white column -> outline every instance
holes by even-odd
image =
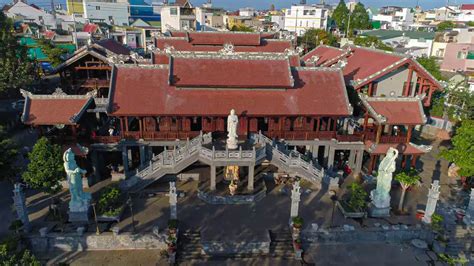
[[[355,164],[355,157],[356,153],[355,155],[356,151],[352,149],[350,151],[349,157],[348,161],[349,159],[349,166],[352,168],[354,168]]]
[[[356,175],[360,173],[362,168],[363,160],[363,155],[364,151],[362,150],[357,150],[356,160],[354,172],[354,175]]]
[[[177,198],[176,183],[174,182],[170,182],[169,185],[170,185],[169,194],[170,212],[170,219],[177,219]]]
[[[143,167],[146,161],[146,150],[145,152],[146,146],[142,145],[139,146],[140,160],[140,167]]]
[[[129,170],[129,160],[128,151],[126,146],[123,146],[122,151],[122,157],[124,169],[125,175]]]
[[[301,192],[300,191],[300,182],[298,179],[293,185],[293,186],[291,198],[291,209],[290,214],[291,218],[297,217],[298,215],[299,205]]]
[[[474,226],[474,188],[472,188],[471,191],[470,195],[470,199],[466,210],[466,215],[464,218],[464,223],[468,224],[466,225]]]
[[[331,147],[333,146],[328,146],[329,148],[328,162],[327,165],[328,169],[331,169],[334,164],[334,162],[335,150]]]
[[[23,227],[26,232],[30,231],[31,227],[26,206],[26,203],[25,196],[21,187],[21,183],[15,183],[14,186],[14,191],[13,189],[14,197],[13,195],[14,204],[17,214],[18,220],[19,220],[23,223]]]
[[[210,167],[210,190],[212,191],[216,189],[216,166],[212,165]]]
[[[424,216],[422,220],[425,223],[430,224],[431,222],[431,218],[435,211],[437,203],[440,193],[439,188],[440,190],[439,181],[435,180],[432,184],[428,194],[428,198],[427,202]]]
[[[248,184],[247,188],[249,191],[253,191],[254,189],[254,167],[255,167],[254,165],[250,165],[249,167],[248,174]]]

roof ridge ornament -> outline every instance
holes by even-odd
[[[55,89],[54,93],[51,94],[54,96],[65,96],[67,95],[62,89],[58,87],[58,88]]]
[[[235,54],[234,47],[234,45],[230,43],[225,43],[223,47],[219,52],[220,54],[225,55],[231,55]]]

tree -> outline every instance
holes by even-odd
[[[402,191],[398,208],[400,212],[403,211],[404,197],[405,199],[406,190],[410,187],[416,184],[420,184],[420,181],[421,177],[417,174],[416,170],[412,168],[408,171],[404,171],[399,173],[395,176],[395,180],[396,180],[400,183]]]
[[[349,9],[348,9],[344,0],[340,0],[339,4],[337,6],[334,10],[332,16],[332,18],[336,23],[338,27],[341,31],[344,31],[346,28],[349,15]]]
[[[62,163],[63,162],[61,148],[59,145],[53,144],[45,137],[41,137],[35,144],[32,151],[28,155],[30,162],[27,169],[23,174],[23,180],[33,188],[39,189],[47,193],[52,194],[56,193],[62,189],[60,182],[65,178],[65,172]]]
[[[54,46],[50,40],[43,39],[39,39],[41,40],[38,40],[39,45],[43,52],[45,53],[53,67],[55,67],[62,63],[63,61],[61,58],[61,56],[68,53],[67,49],[62,48]]]
[[[234,25],[231,29],[231,31],[249,32],[251,32],[255,31],[251,28],[247,26],[243,25]]]
[[[469,120],[474,120],[474,94],[470,92],[465,81],[455,82],[457,81],[450,81],[444,91],[445,95],[444,108],[444,112],[446,113],[450,120],[456,121]]]
[[[310,50],[315,48],[317,46],[322,42],[323,44],[328,45],[335,46],[337,43],[337,39],[330,33],[329,33],[323,29],[316,29],[312,28],[307,30],[300,40],[306,45],[306,48]]]
[[[470,27],[474,27],[474,21],[470,21],[466,23],[466,26]]]
[[[388,51],[393,51],[393,48],[387,45],[377,38],[378,37],[372,36],[359,36],[354,39],[354,44],[357,45],[367,47],[372,47],[383,50]]]
[[[26,47],[20,45],[17,39],[14,35],[13,21],[5,16],[2,11],[0,13],[0,94],[19,95],[19,88],[24,88],[30,85],[34,81],[37,76],[35,72],[34,64],[28,59]]]
[[[454,28],[455,24],[451,21],[444,21],[440,23],[437,26],[437,31],[444,31]]]
[[[17,162],[17,157],[18,153],[17,146],[7,135],[1,126],[0,128],[0,177],[14,182],[14,178],[17,172],[15,165],[16,160]]]
[[[444,78],[441,73],[439,64],[437,62],[435,57],[430,57],[422,56],[424,57],[419,57],[417,60],[427,71],[437,79],[440,80],[444,80]]]
[[[350,16],[350,34],[352,31],[352,29],[368,29],[372,26],[369,20],[369,16],[364,5],[361,2],[357,3],[351,15]]]
[[[460,127],[456,129],[456,135],[452,138],[452,142],[453,146],[451,149],[445,149],[440,152],[440,156],[448,161],[453,162],[459,167],[460,167],[459,174],[467,177],[474,176],[474,120],[466,120],[462,122]]]
[[[273,4],[271,4],[270,9],[270,11],[275,11],[275,5]]]

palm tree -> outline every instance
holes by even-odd
[[[398,208],[401,213],[403,211],[404,197],[405,199],[406,190],[410,187],[416,184],[417,185],[421,185],[420,181],[421,177],[419,176],[414,168],[412,168],[408,171],[400,172],[395,176],[395,180],[396,180],[401,183],[400,184],[402,189],[402,192]]]

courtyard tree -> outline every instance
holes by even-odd
[[[341,31],[344,31],[346,28],[349,15],[349,9],[348,9],[344,0],[340,0],[337,6],[334,10],[331,17],[336,23],[338,27]]]
[[[412,168],[408,171],[404,171],[399,173],[395,176],[395,180],[396,180],[400,183],[402,191],[402,194],[401,194],[398,208],[401,213],[403,209],[404,200],[407,189],[414,185],[419,185],[420,183],[421,177],[417,174],[416,170]]]
[[[383,50],[388,51],[393,51],[393,48],[389,46],[384,43],[379,39],[375,36],[359,36],[354,39],[354,44],[357,45],[365,47],[372,47]]]
[[[17,157],[18,153],[17,146],[13,140],[9,138],[7,134],[1,126],[0,129],[0,178],[14,182],[14,179],[18,170],[15,166],[15,162],[17,161]]]
[[[371,27],[370,19],[369,21],[369,16],[364,5],[360,2],[355,5],[353,12],[350,15],[350,23],[349,27],[350,27],[350,32],[352,32],[351,30],[354,29],[361,29],[359,30],[368,29]]]
[[[444,78],[441,73],[439,64],[437,62],[435,57],[428,57],[425,56],[417,58],[417,62],[419,63],[432,75],[438,80],[444,80]]]
[[[466,120],[462,122],[460,127],[456,129],[455,135],[452,139],[453,148],[443,150],[440,152],[440,156],[445,159],[456,164],[460,168],[459,173],[462,176],[469,177],[474,175],[474,120]]]
[[[2,11],[0,14],[0,94],[14,96],[19,94],[19,89],[29,86],[36,78],[35,68],[33,62],[28,59],[26,47],[20,45],[17,38],[14,34],[13,21],[5,16]]]
[[[337,45],[337,39],[330,33],[323,29],[308,29],[305,33],[300,40],[305,46],[308,50],[312,50],[322,42],[323,44],[333,46]]]
[[[65,172],[62,164],[63,162],[61,148],[58,144],[52,144],[46,137],[42,137],[37,141],[32,150],[28,155],[30,161],[27,168],[22,177],[25,182],[33,188],[41,190],[49,194],[54,194],[60,191],[62,187],[60,182],[65,178]]]
[[[63,48],[54,46],[50,40],[42,39],[41,38],[38,42],[42,50],[47,56],[49,60],[53,67],[55,67],[62,63],[63,61],[60,57],[68,53],[68,50]]]
[[[439,23],[436,28],[437,31],[444,31],[449,30],[454,28],[455,24],[451,21],[444,21],[440,23]]]

